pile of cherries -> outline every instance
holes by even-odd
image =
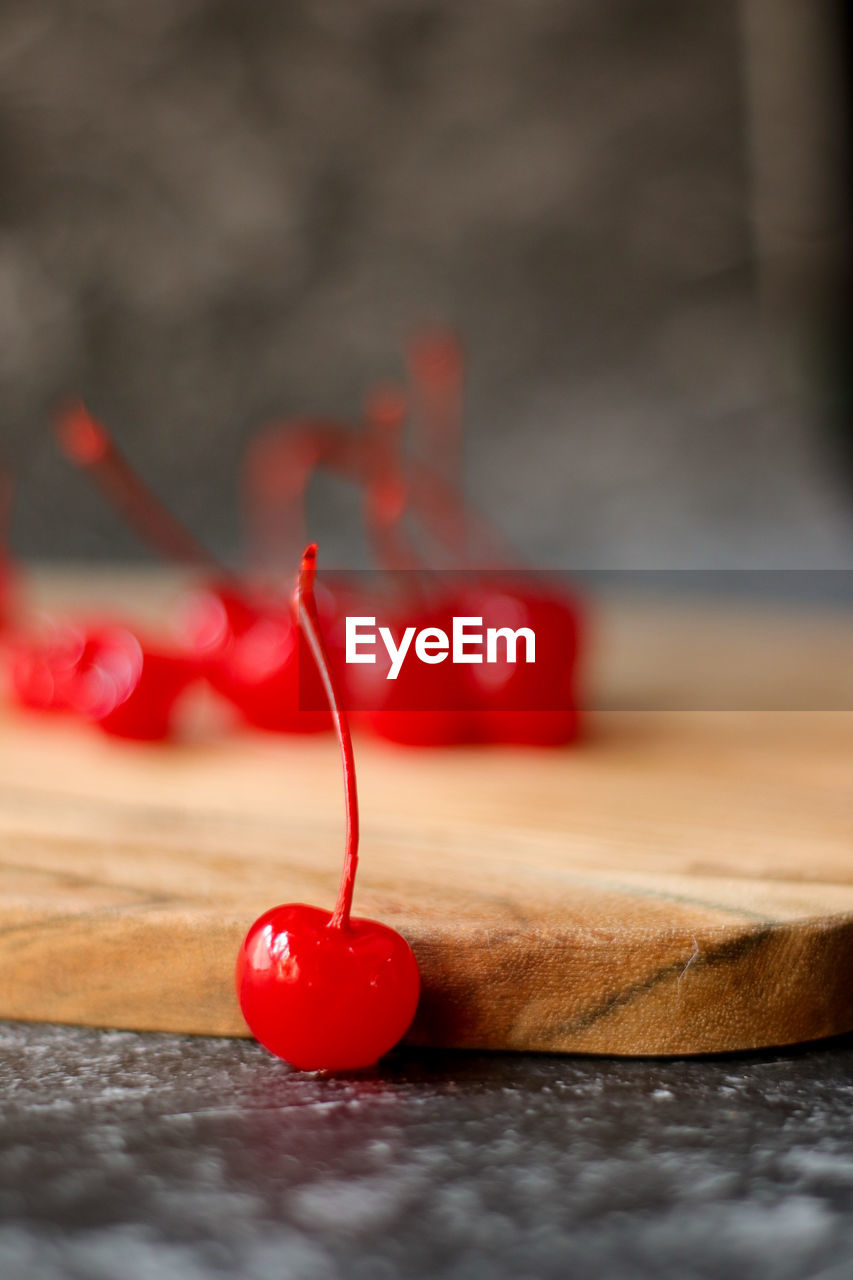
[[[304,503],[315,471],[329,469],[360,485],[373,552],[382,569],[411,571],[389,575],[401,588],[390,608],[403,626],[444,627],[455,614],[482,617],[484,626],[530,627],[537,636],[537,663],[498,667],[442,665],[440,698],[419,698],[420,664],[408,664],[392,682],[381,665],[357,668],[362,710],[352,719],[387,740],[429,747],[471,742],[563,745],[577,736],[576,683],[580,615],[575,601],[549,583],[525,577],[492,529],[462,501],[458,485],[463,369],[461,348],[452,334],[441,332],[421,335],[408,350],[408,386],[378,388],[367,397],[362,422],[351,426],[328,420],[285,422],[265,429],[250,443],[244,474],[253,558],[261,570],[239,575],[222,567],[142,483],[107,430],[79,403],[62,412],[56,437],[69,460],[87,472],[144,540],[175,561],[197,565],[200,579],[184,599],[167,635],[148,634],[118,618],[84,624],[60,619],[35,632],[17,619],[11,602],[14,574],[8,556],[0,551],[0,627],[11,698],[21,706],[42,712],[77,714],[115,737],[159,742],[175,735],[179,702],[190,688],[203,681],[252,727],[290,735],[331,731],[332,721],[314,664],[306,656],[289,588],[276,584],[276,569],[293,563],[294,547],[304,543]],[[316,595],[333,666],[346,698],[348,674],[342,655],[344,615],[376,615],[378,603],[346,582],[330,580]],[[430,587],[441,576],[422,572],[430,544],[462,572],[449,574],[450,589]],[[414,426],[416,449],[403,451],[406,424]],[[364,679],[374,683],[365,702]],[[0,492],[0,517],[8,502]]]

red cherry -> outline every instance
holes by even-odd
[[[436,666],[425,666],[412,658],[404,663],[395,680],[387,679],[390,662],[386,651],[379,648],[376,663],[352,666],[348,680],[355,705],[366,709],[360,713],[360,720],[378,736],[401,745],[424,747],[457,745],[473,741],[475,721],[465,704],[466,690],[461,670],[448,661]],[[451,616],[443,602],[437,601],[432,608],[423,605],[417,612],[405,614],[399,624],[390,623],[390,628],[398,645],[406,626],[414,626],[417,632],[426,627],[437,627],[448,633],[452,630]]]
[[[244,1017],[258,1040],[273,1053],[302,1070],[344,1071],[370,1065],[391,1049],[408,1029],[417,1004],[419,985],[418,965],[406,941],[396,931],[373,920],[351,919],[347,928],[333,927],[331,912],[302,904],[291,904],[270,909],[252,925],[238,957],[237,986]]]
[[[279,603],[256,598],[209,554],[146,486],[120,452],[105,426],[93,418],[82,404],[76,404],[59,416],[56,429],[63,450],[76,465],[85,468],[145,540],[174,560],[194,562],[216,570],[217,576],[208,588],[192,596],[181,628],[193,661],[215,689],[235,705],[252,726],[286,732],[317,732],[330,727],[328,712],[302,712],[299,707],[298,634],[288,609]],[[175,687],[180,693],[181,663],[149,648],[144,669],[140,669],[141,690],[98,721],[106,731],[128,736],[154,738],[165,736]],[[104,693],[110,686],[110,673],[101,671]]]
[[[96,630],[88,635],[69,688],[69,707],[94,722],[108,735],[142,741],[156,741],[171,737],[173,710],[178,699],[198,676],[197,666],[184,655],[141,639],[126,627],[108,627]]]
[[[21,705],[37,710],[73,711],[96,723],[103,731],[113,736],[152,741],[170,737],[173,708],[179,697],[198,674],[196,666],[185,655],[142,640],[127,627],[106,624],[89,630],[70,624],[55,626],[47,635],[28,640],[17,639],[12,646],[10,673],[13,694]]]
[[[473,585],[403,615],[401,622],[385,619],[398,646],[405,626],[414,626],[415,633],[430,627],[451,635],[454,616],[482,618],[482,629],[528,627],[535,635],[536,661],[532,665],[524,661],[524,640],[517,660],[511,663],[500,648],[498,662],[455,665],[449,661],[427,667],[410,655],[394,680],[387,679],[390,661],[383,647],[377,646],[375,663],[353,666],[348,677],[353,708],[359,708],[364,723],[380,736],[402,744],[422,746],[451,745],[475,742],[556,746],[572,741],[579,731],[576,698],[578,638],[578,613],[573,601],[543,586],[491,573]]]
[[[479,586],[453,599],[453,611],[461,616],[483,617],[483,629],[491,627],[530,628],[536,637],[536,663],[516,661],[463,666],[465,689],[462,697],[466,705],[474,699],[476,734],[481,741],[506,744],[556,746],[572,741],[578,736],[577,685],[577,665],[579,645],[579,613],[575,603],[544,585],[489,574]]]
[[[447,663],[438,668],[412,664],[404,665],[394,681],[387,679],[389,661],[387,653],[379,653],[375,664],[356,665],[347,671],[347,685],[356,705],[368,708],[360,718],[376,735],[399,744],[422,747],[452,745],[470,740],[469,721],[458,705],[463,687],[454,668]],[[409,495],[401,451],[403,427],[407,409],[406,400],[396,387],[376,387],[365,403],[367,466],[367,524],[379,559],[388,569],[417,569],[418,561],[400,528]],[[430,609],[416,600],[408,602],[414,607],[390,624],[397,643],[406,627],[447,626],[440,600]],[[437,353],[425,342],[423,355],[428,358]]]
[[[380,922],[350,917],[358,850],[358,805],[351,735],[324,644],[313,588],[316,565],[316,546],[312,545],[304,553],[297,592],[300,624],[322,679],[340,742],[344,776],[347,819],[346,851],[338,901],[333,913],[302,904],[289,904],[269,910],[252,925],[239,952],[236,973],[237,992],[244,1016],[254,1035],[271,1051],[300,1069],[336,1071],[352,1070],[371,1065],[405,1034],[417,1006],[421,984],[415,957],[404,938]]]
[[[332,724],[319,679],[310,664],[300,677],[301,639],[291,611],[279,602],[257,599],[227,583],[194,592],[185,605],[182,631],[212,687],[235,706],[249,724],[272,732],[311,733],[327,731]]]
[[[71,685],[86,645],[86,634],[82,628],[67,623],[53,625],[45,634],[34,637],[14,636],[9,647],[9,675],[12,695],[20,705],[32,710],[45,711],[63,711],[69,709]]]

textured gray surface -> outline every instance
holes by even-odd
[[[783,1280],[847,1280],[853,1265],[853,1041],[713,1061],[629,1061],[501,1055],[402,1054],[371,1075],[332,1080],[293,1074],[252,1043],[17,1025],[0,1026],[3,1115],[0,1163],[0,1275],[6,1280],[196,1279],[203,1276],[296,1280],[494,1277],[509,1280],[597,1276],[643,1280],[659,1277]]]
[[[250,431],[273,414],[327,411],[353,415],[369,382],[398,373],[400,341],[423,320],[447,319],[465,334],[472,355],[467,466],[472,492],[535,562],[552,566],[837,565],[849,561],[853,540],[850,490],[818,425],[833,388],[802,403],[786,393],[765,357],[749,208],[748,150],[738,6],[709,0],[412,0],[308,0],[282,5],[160,0],[6,0],[0,7],[0,447],[21,475],[15,546],[38,556],[134,555],[137,544],[55,453],[45,422],[55,397],[79,391],[113,424],[142,471],[199,532],[228,554],[239,540],[234,469]],[[355,509],[337,489],[318,493],[312,530],[332,557],[350,563]],[[818,371],[827,355],[808,333],[795,344],[796,364],[808,350]]]

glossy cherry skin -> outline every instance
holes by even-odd
[[[158,741],[171,737],[173,712],[177,700],[198,676],[197,666],[184,655],[138,637],[135,633],[124,627],[105,627],[89,633],[69,687],[68,707],[96,723],[101,730],[111,736],[143,741]]]
[[[70,707],[71,687],[86,646],[86,630],[71,624],[55,624],[38,636],[13,636],[9,645],[9,675],[12,697],[22,706],[37,711],[67,711]]]
[[[381,699],[374,708],[360,714],[358,718],[378,736],[390,742],[405,746],[428,747],[461,745],[475,740],[471,716],[468,711],[455,705],[461,697],[461,685],[458,697],[455,691],[457,680],[452,668],[442,682],[443,686],[436,706],[431,709],[423,709],[423,675],[411,664],[404,666],[396,680],[378,688],[376,697]]]
[[[353,698],[353,706],[358,707],[358,720],[378,736],[401,745],[420,747],[461,745],[476,740],[470,706],[465,706],[464,676],[448,659],[438,665],[426,665],[417,660],[412,647],[395,680],[387,679],[390,662],[384,647],[376,645],[376,663],[353,666],[347,675]],[[414,626],[417,632],[426,627],[437,627],[448,633],[452,630],[452,615],[441,599],[411,612],[401,611],[399,622],[390,621],[391,630],[398,645],[405,627]],[[389,625],[389,619],[379,619],[380,625]]]
[[[529,664],[520,660],[524,642],[520,642],[518,660],[513,665],[503,658],[496,664],[471,664],[460,668],[465,685],[464,699],[477,707],[472,718],[477,739],[486,743],[556,747],[573,741],[579,734],[577,673],[581,634],[581,616],[575,601],[545,586],[489,575],[480,587],[464,592],[451,602],[456,615],[482,617],[484,630],[490,627],[530,628],[536,636],[536,663]]]
[[[20,704],[31,709],[51,711],[72,711],[96,723],[106,734],[149,742],[170,736],[172,715],[176,701],[198,674],[194,665],[184,655],[141,640],[132,630],[119,625],[102,625],[89,629],[71,624],[57,625],[43,637],[16,641],[12,648],[11,671],[12,692]]]
[[[237,992],[243,1014],[253,1034],[266,1048],[300,1070],[348,1071],[370,1066],[391,1049],[408,1030],[418,1004],[420,985],[417,963],[409,945],[399,933],[376,921],[352,917],[345,926],[331,924],[331,912],[303,904],[286,904],[267,911],[251,927],[239,952],[236,973]]]
[[[182,633],[212,687],[235,706],[249,724],[268,731],[290,733],[315,733],[331,729],[331,718],[325,707],[323,691],[309,658],[301,676],[307,685],[300,689],[300,664],[303,657],[298,628],[287,603],[257,598],[228,584],[213,584],[192,594],[184,610]]]

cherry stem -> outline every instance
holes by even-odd
[[[358,452],[359,439],[355,432],[336,421],[324,419],[296,419],[268,426],[252,439],[247,453],[242,483],[253,562],[268,569],[295,554],[297,545],[304,537],[306,495],[312,475],[321,465],[349,478],[361,479],[361,462]]]
[[[345,929],[349,926],[355,878],[358,862],[359,826],[358,802],[354,756],[350,728],[323,638],[314,592],[316,569],[317,544],[310,544],[303,553],[296,594],[299,622],[312,654],[326,694],[340,744],[343,770],[346,816],[346,836],[344,864],[337,903],[328,926]]]
[[[77,466],[89,472],[114,507],[150,546],[173,561],[198,565],[227,577],[231,576],[139,477],[119,450],[107,428],[92,417],[83,404],[78,402],[61,413],[55,425],[56,436],[65,455]]]
[[[408,353],[408,366],[415,396],[416,420],[422,436],[422,452],[437,460],[442,476],[453,485],[459,486],[461,468],[462,396],[464,377],[464,357],[460,342],[452,332],[441,330],[419,334],[410,345]]]
[[[416,459],[409,459],[404,470],[402,459],[402,432],[408,406],[404,394],[395,386],[381,386],[367,397],[364,414],[367,431],[367,452],[368,524],[378,560],[388,569],[422,569],[422,562],[400,528],[410,504],[420,512],[429,531],[467,567],[472,548],[492,567],[510,565],[515,557],[504,539],[467,503],[447,476]],[[446,357],[454,356],[457,364],[442,366],[443,386],[459,400],[451,385],[455,368],[461,377],[461,354],[455,354],[458,344]]]
[[[401,529],[407,501],[407,487],[401,459],[402,436],[407,410],[406,398],[397,387],[389,385],[375,388],[365,400],[364,415],[367,437],[367,523],[377,560],[386,568],[393,570],[411,570],[419,567],[419,562]]]
[[[518,562],[518,557],[502,534],[479,512],[458,493],[440,474],[421,462],[414,460],[410,468],[410,490],[412,507],[419,511],[425,526],[437,541],[446,547],[465,568],[505,568]]]
[[[416,563],[410,544],[398,539],[394,524],[405,516],[405,499],[418,511],[428,531],[459,561],[462,546],[469,551],[461,556],[464,567],[472,567],[477,556],[483,557],[483,567],[505,567],[516,559],[505,541],[463,498],[440,472],[414,458],[407,463],[407,491],[397,515],[384,511],[384,526],[380,531],[370,491],[377,483],[377,458],[392,448],[399,468],[399,446],[390,430],[384,412],[382,425],[375,419],[376,407],[372,396],[366,405],[367,431],[364,435],[329,419],[299,419],[273,424],[257,434],[249,446],[243,478],[244,496],[250,526],[254,562],[269,568],[293,553],[297,537],[304,536],[304,500],[310,482],[316,470],[325,469],[368,488],[368,516],[378,561],[390,568],[412,567]],[[376,434],[386,437],[377,450]]]
[[[445,544],[466,567],[472,567],[478,555],[484,556],[488,564],[505,566],[516,559],[508,545],[490,525],[466,503],[462,494],[462,409],[465,373],[465,356],[461,342],[450,329],[421,332],[408,346],[408,367],[413,393],[420,456],[430,459],[430,466],[413,464],[409,498],[436,539]]]

